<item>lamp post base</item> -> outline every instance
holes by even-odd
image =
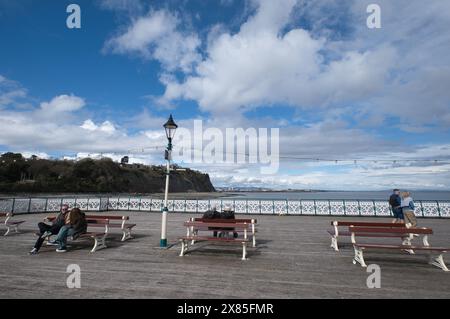
[[[160,242],[160,247],[164,248],[167,247],[167,239],[161,239]]]

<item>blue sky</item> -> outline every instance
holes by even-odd
[[[0,0],[0,151],[15,151],[47,157],[82,157],[102,154],[118,159],[126,153],[133,161],[157,164],[162,163],[160,146],[165,144],[161,126],[171,112],[181,127],[192,129],[194,119],[202,119],[204,128],[280,128],[280,168],[276,174],[261,174],[258,164],[186,163],[192,167],[209,173],[216,186],[240,185],[285,188],[346,189],[386,189],[394,186],[413,189],[450,189],[450,145],[449,141],[450,113],[450,34],[450,4],[445,1],[377,1],[381,9],[382,29],[367,29],[367,5],[374,1],[286,0],[277,3],[267,0],[165,1],[113,0],[79,1],[27,1],[15,2]],[[81,29],[68,29],[66,8],[71,2],[81,6]],[[337,163],[301,160],[295,158],[340,159]]]

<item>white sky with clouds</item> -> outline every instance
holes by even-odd
[[[395,120],[395,129],[414,138],[422,132],[448,132],[450,119],[450,1],[376,1],[382,8],[382,33],[367,29],[365,7],[372,1],[347,1],[345,5],[338,1],[254,0],[246,1],[245,9],[249,12],[233,33],[227,25],[214,25],[201,32],[190,26],[185,16],[168,8],[149,8],[140,1],[102,0],[101,8],[129,16],[129,21],[118,26],[104,42],[102,52],[105,56],[116,55],[161,63],[159,78],[164,87],[163,94],[152,99],[158,108],[166,108],[175,115],[178,101],[193,101],[206,116],[193,114],[192,119],[177,121],[180,127],[192,128],[193,119],[204,119],[204,127],[281,127],[280,148],[282,156],[296,156],[346,159],[394,158],[398,163],[361,162],[336,164],[283,160],[280,171],[276,176],[261,176],[258,165],[191,165],[210,174],[215,185],[237,185],[288,188],[367,189],[385,189],[394,186],[412,188],[450,189],[450,165],[421,162],[403,162],[404,158],[450,160],[450,141],[411,143],[406,139],[389,139],[376,132]],[[77,153],[81,156],[102,152],[118,158],[129,150],[164,145],[166,141],[160,126],[166,120],[146,109],[121,121],[97,120],[86,109],[92,101],[71,92],[55,92],[54,97],[46,101],[37,101],[22,84],[0,75],[0,144],[29,153]],[[350,10],[346,22],[354,28],[351,38],[339,37],[334,30],[326,27],[327,23],[336,23],[334,10]],[[246,111],[257,112],[261,106],[275,109],[280,105],[295,109],[296,118],[248,117]],[[134,156],[137,161],[161,163],[161,150],[146,150]],[[316,112],[318,119],[310,122],[302,115],[306,112]],[[311,21],[311,28],[303,29],[297,22],[303,19]],[[224,6],[233,5],[233,1],[223,1]],[[129,127],[137,129],[131,133]]]

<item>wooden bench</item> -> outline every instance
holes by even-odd
[[[191,218],[190,221],[201,222],[205,222],[232,223],[230,224],[237,223],[247,223],[248,227],[247,231],[249,231],[248,236],[252,238],[252,247],[256,247],[256,234],[257,230],[256,228],[257,224],[257,220],[255,219],[213,219],[195,218]],[[245,231],[241,229],[235,229],[234,232],[241,233]],[[199,228],[197,229],[201,229],[204,230],[204,228],[209,228],[204,226],[205,227],[198,226]],[[225,229],[225,231],[229,231],[231,232],[232,230]],[[215,231],[221,231],[220,229],[216,229]]]
[[[430,253],[430,259],[429,263],[445,271],[449,271],[443,259],[443,253],[449,251],[450,247],[447,248],[443,247],[431,247],[428,241],[428,235],[434,234],[431,228],[394,228],[372,227],[364,227],[350,226],[349,231],[351,234],[352,242],[354,247],[355,255],[353,259],[354,264],[358,263],[363,267],[367,267],[364,258],[363,251],[369,249],[385,249],[411,252],[413,255],[415,250],[431,252],[437,252],[437,256],[432,256]],[[380,235],[377,237],[391,237],[392,234],[396,234],[404,236],[408,236],[412,234],[423,235],[423,246],[413,245],[395,245],[371,243],[356,243],[356,238],[361,234],[371,234],[369,233]]]
[[[129,221],[129,216],[125,216],[97,215],[86,215],[86,219],[90,222],[94,223],[94,220],[109,220],[108,228],[120,228],[123,234],[121,239],[122,243],[128,239],[132,239],[133,238],[131,234],[132,229],[136,226],[136,224],[128,223],[126,222]],[[111,223],[111,221],[116,221],[115,223]],[[120,223],[116,222],[118,221],[122,221]]]
[[[179,238],[182,245],[181,249],[180,256],[184,256],[189,248],[189,241],[191,245],[197,242],[205,241],[218,244],[242,244],[242,260],[247,260],[247,245],[249,242],[248,234],[249,230],[249,224],[247,223],[217,222],[210,219],[207,222],[203,221],[188,221],[183,224],[187,229],[187,235]],[[207,236],[202,236],[198,235],[198,231],[219,231],[224,228],[231,232],[243,232],[243,238],[230,238]],[[228,230],[231,225],[234,230]]]
[[[346,221],[332,221],[331,225],[334,229],[326,231],[331,235],[331,243],[330,247],[334,249],[335,251],[339,251],[338,242],[338,237],[350,237],[351,233],[346,230],[342,231],[337,227],[359,226],[366,227],[375,227],[398,228],[404,228],[406,227],[404,223],[388,223],[368,222]],[[364,237],[380,237],[376,233],[372,233],[368,234],[359,233],[358,235]],[[396,237],[403,238],[403,235],[396,234],[392,234],[391,237]]]
[[[121,241],[123,242],[129,239],[133,238],[131,234],[132,228],[136,226],[136,224],[128,223],[126,222],[129,220],[129,216],[94,215],[86,215],[86,219],[88,223],[88,226],[94,226],[98,221],[109,220],[108,227],[110,229],[115,229],[119,228],[122,232],[122,236]],[[51,221],[57,217],[53,217],[47,220]],[[116,221],[121,221],[119,222]]]
[[[96,220],[96,222],[94,223],[89,223],[88,221],[88,230],[86,233],[82,234],[77,238],[79,239],[90,238],[94,240],[94,245],[90,252],[93,253],[101,249],[107,248],[106,243],[106,237],[107,239],[110,223],[109,225],[109,220]],[[101,228],[105,231],[101,232],[99,231],[93,232],[94,231],[89,231],[89,228]]]
[[[21,220],[19,221],[12,221],[11,219],[13,216],[13,214],[9,212],[10,213],[0,213],[0,218],[5,218],[4,223],[3,223],[7,229],[4,235],[5,236],[6,236],[10,233],[13,228],[15,232],[15,233],[19,233],[19,226],[26,221]]]
[[[80,235],[77,240],[80,239],[90,238],[94,240],[94,245],[90,252],[92,253],[97,251],[101,249],[107,248],[106,241],[109,232],[109,228],[110,224],[108,219],[92,219],[86,218],[88,227],[88,231]],[[57,217],[49,216],[44,219],[47,221],[52,221]],[[104,231],[90,231],[90,228],[99,228]],[[47,241],[50,241],[51,235],[47,236]],[[69,237],[68,239],[74,240]]]

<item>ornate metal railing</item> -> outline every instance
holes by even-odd
[[[229,205],[237,214],[261,214],[265,215],[276,214],[299,215],[336,216],[372,216],[387,217],[393,215],[387,201],[379,200],[291,200],[230,199],[197,200],[193,199],[178,200],[170,200],[168,206],[170,212],[195,213],[201,213],[213,207],[220,210]],[[69,197],[47,198],[38,197],[34,198],[0,198],[0,212],[12,212],[16,214],[26,213],[57,212],[63,203],[67,203],[70,207],[78,207],[85,211],[135,211],[160,212],[163,206],[163,200],[145,197]],[[415,201],[416,207],[415,213],[419,217],[450,218],[450,201]]]

